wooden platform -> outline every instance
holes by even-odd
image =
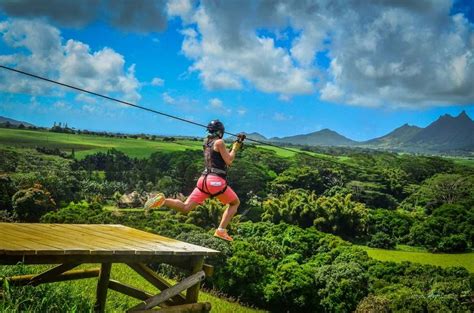
[[[37,275],[28,275],[8,279],[17,284],[36,284],[65,280],[87,278],[99,276],[97,295],[96,311],[102,312],[105,307],[105,301],[108,287],[144,301],[131,309],[143,311],[158,305],[162,307],[196,305],[201,308],[208,308],[208,305],[200,306],[196,304],[200,281],[204,279],[203,262],[205,256],[216,255],[218,251],[183,242],[121,225],[69,224],[4,223],[0,223],[0,264],[8,264],[12,265],[21,262],[25,264],[62,264],[44,273]],[[163,292],[153,297],[143,291],[109,279],[111,263],[125,263]],[[168,284],[148,267],[145,263],[166,263],[188,271],[192,275],[173,287]],[[81,263],[101,263],[101,269],[85,271],[70,271]],[[187,289],[186,297],[179,294]]]

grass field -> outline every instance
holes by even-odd
[[[157,290],[143,278],[137,274],[127,266],[123,264],[114,264],[112,268],[111,278],[146,291],[157,294]],[[210,302],[212,306],[211,312],[253,313],[254,312],[266,312],[244,306],[239,303],[220,298],[209,293],[204,292],[200,292],[199,299],[200,302]],[[59,289],[58,292],[60,292],[62,286],[68,285],[72,287],[72,293],[80,296],[88,301],[93,305],[95,301],[96,288],[97,284],[97,279],[84,279],[67,282],[53,283]],[[109,289],[106,306],[106,312],[124,312],[129,308],[137,304],[140,301]],[[45,270],[48,266],[27,266],[29,273],[37,273]],[[81,265],[78,269],[91,268],[98,268],[101,264],[90,264],[86,265]],[[2,276],[2,266],[0,266],[0,276]],[[37,299],[43,301],[47,301],[44,299]]]
[[[461,266],[465,268],[470,272],[474,273],[474,252],[468,253],[456,254],[432,253],[416,248],[405,246],[397,247],[397,250],[389,250],[372,248],[364,246],[357,246],[367,251],[369,256],[377,260],[398,262],[407,261],[415,263],[428,264],[444,267]]]
[[[181,140],[174,142],[167,142],[128,138],[111,138],[102,136],[67,134],[42,131],[38,131],[11,129],[0,128],[0,146],[4,146],[26,148],[44,147],[51,148],[57,148],[68,153],[74,148],[76,157],[80,159],[89,154],[106,151],[113,148],[121,151],[132,157],[144,158],[157,151],[183,151],[187,149],[202,149],[202,145],[201,141]]]

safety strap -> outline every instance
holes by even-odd
[[[211,167],[209,168],[205,168],[205,169],[202,174],[205,175],[211,174],[212,173],[220,175],[226,175],[227,173],[226,171],[221,169]]]
[[[226,190],[228,186],[226,180],[226,183],[223,189],[216,193],[210,193],[209,189],[207,187],[207,176],[210,174],[206,173],[204,176],[202,188],[197,185],[196,187],[202,192],[208,195],[212,198],[224,193]],[[208,190],[205,190],[206,189]]]

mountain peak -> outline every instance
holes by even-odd
[[[472,120],[467,114],[465,110],[464,110],[455,118],[458,119],[466,119],[472,121]]]

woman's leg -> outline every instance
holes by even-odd
[[[186,214],[193,209],[199,204],[195,202],[190,200],[189,196],[188,199],[184,202],[178,199],[167,198],[164,203],[163,206],[171,208],[176,210],[182,213]]]
[[[229,203],[228,207],[227,208],[224,212],[220,223],[219,228],[226,229],[226,228],[235,214],[236,214],[238,208],[240,204],[240,201],[237,197],[236,199]]]

